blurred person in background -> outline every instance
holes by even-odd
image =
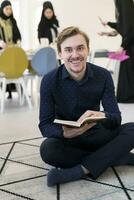
[[[13,12],[11,2],[7,0],[6,0],[1,3],[0,12],[0,48],[3,49],[4,49],[11,45],[16,44],[20,45],[21,39],[21,35],[19,30],[15,19],[13,15]],[[12,93],[10,92],[15,89],[15,85],[13,84],[8,84],[7,86],[7,90],[9,94],[8,98],[12,98]]]
[[[41,43],[45,38],[47,42],[47,45],[52,43],[55,42],[58,32],[59,23],[55,15],[54,9],[52,3],[48,1],[47,1],[43,3],[43,8],[42,12],[41,19],[38,26],[38,38],[41,45]]]
[[[102,32],[98,34],[102,36],[104,35],[111,36],[115,36],[118,34],[120,34],[122,38],[121,46],[118,52],[125,50],[126,52],[130,57],[128,60],[121,62],[119,74],[118,84],[117,93],[117,101],[123,103],[134,103],[134,4],[133,0],[114,0],[115,6],[115,12],[116,22],[109,22],[103,21],[100,17],[100,20],[103,26],[109,25],[114,30],[110,32]]]

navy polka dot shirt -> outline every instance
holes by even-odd
[[[105,69],[101,67],[94,65],[90,63],[87,63],[87,67],[86,71],[85,76],[81,81],[76,81],[71,78],[69,74],[64,65],[64,64],[55,70],[46,75],[42,80],[41,84],[40,93],[40,120],[39,127],[41,132],[44,137],[63,137],[63,133],[62,126],[58,124],[54,124],[53,122],[55,118],[66,120],[77,120],[85,111],[89,110],[100,111],[100,104],[102,105],[103,111],[106,115],[107,118],[103,124],[106,128],[114,129],[121,125],[121,114],[119,110],[114,92],[114,87],[112,78],[109,72]]]

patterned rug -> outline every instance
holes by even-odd
[[[44,163],[41,159],[39,153],[39,149],[40,145],[43,140],[42,138],[32,138],[29,139],[0,144],[0,200],[19,200],[23,199],[36,200],[116,200],[120,199],[124,200],[128,200],[134,199],[134,167],[130,166],[126,166],[113,168],[109,168],[99,179],[95,180],[88,178],[84,179],[74,182],[56,186],[48,189],[46,182],[46,177],[48,170],[52,167]]]

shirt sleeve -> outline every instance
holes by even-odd
[[[103,123],[103,125],[107,128],[113,129],[116,128],[121,125],[121,113],[118,107],[117,101],[115,95],[114,86],[112,78],[110,73],[108,71],[105,83],[105,86],[102,98],[102,105],[107,118]]]
[[[63,133],[62,126],[54,123],[53,122],[55,118],[55,101],[53,97],[52,90],[53,92],[53,86],[52,81],[50,77],[45,76],[42,80],[41,84],[40,93],[40,103],[39,120],[40,120],[39,124],[39,128],[44,138],[45,137],[49,138],[52,137],[59,138],[63,137]]]

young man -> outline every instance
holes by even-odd
[[[41,88],[40,119],[39,129],[44,137],[48,137],[43,142],[40,149],[42,159],[47,163],[56,167],[58,167],[50,170],[47,177],[47,183],[49,187],[62,183],[78,180],[86,175],[88,175],[93,178],[97,178],[102,173],[110,166],[115,165],[129,164],[134,165],[134,154],[129,152],[134,148],[134,123],[130,123],[121,125],[121,115],[115,98],[113,82],[110,74],[107,70],[87,62],[87,57],[89,54],[89,40],[87,35],[76,27],[68,27],[59,34],[57,44],[59,54],[64,63],[57,69],[51,72],[44,77],[42,81]],[[80,121],[89,116],[99,116],[106,117],[106,120],[99,123],[95,123],[85,124],[79,128],[64,126],[53,123],[55,118],[66,120]],[[101,102],[104,110],[100,112],[100,104]]]

